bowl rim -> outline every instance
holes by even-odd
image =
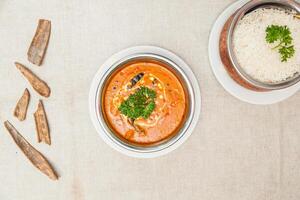
[[[227,49],[228,55],[232,65],[239,75],[246,81],[254,86],[262,89],[273,90],[277,90],[287,88],[298,83],[300,80],[300,73],[299,73],[293,77],[287,79],[283,81],[274,83],[268,83],[257,80],[249,75],[244,70],[239,64],[235,55],[233,45],[233,40],[235,28],[238,23],[247,12],[257,7],[269,4],[273,4],[272,6],[280,7],[282,8],[287,7],[296,11],[300,13],[300,4],[293,0],[256,0],[254,1],[252,0],[247,2],[237,10],[237,11],[234,15],[232,20],[231,20],[227,34]]]
[[[200,97],[200,91],[197,80],[193,73],[184,61],[170,51],[158,47],[150,46],[138,46],[134,47],[128,48],[110,57],[99,69],[93,80],[90,91],[89,105],[91,118],[96,129],[104,141],[112,147],[120,152],[133,157],[147,158],[160,156],[170,152],[175,149],[186,140],[191,133],[198,121],[200,113],[201,98]],[[101,107],[101,93],[104,86],[104,82],[114,70],[124,63],[135,58],[147,57],[152,58],[158,58],[173,63],[172,67],[176,66],[180,68],[175,69],[183,78],[187,85],[187,89],[191,103],[190,108],[190,113],[183,125],[183,128],[180,133],[176,134],[163,145],[158,145],[153,148],[146,148],[142,147],[138,148],[126,145],[115,138],[115,134],[111,132],[102,116]]]

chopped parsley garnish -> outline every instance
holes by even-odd
[[[118,109],[121,113],[129,118],[134,120],[140,117],[142,117],[146,120],[154,110],[155,108],[155,104],[156,92],[153,90],[143,86],[139,88],[138,88],[135,93],[130,95],[126,100],[122,102]]]
[[[291,58],[295,54],[295,50],[293,44],[292,46],[293,39],[291,36],[291,34],[290,29],[286,26],[271,25],[266,28],[266,40],[267,42],[272,44],[276,42],[279,43],[274,47],[271,49],[277,49],[281,56],[281,62],[287,62],[287,59]]]

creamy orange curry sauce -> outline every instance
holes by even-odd
[[[103,103],[102,105],[105,118],[111,129],[120,137],[130,142],[143,145],[156,143],[174,135],[180,128],[185,118],[187,107],[187,98],[183,86],[175,74],[167,68],[165,64],[154,60],[146,60],[142,61],[137,61],[126,64],[113,74],[107,82],[102,98]],[[140,117],[134,120],[134,122],[120,112],[118,108],[121,104],[125,100],[142,86],[148,87],[156,92],[155,105],[155,109],[147,119]],[[139,79],[133,86],[132,83],[134,77],[138,77]]]

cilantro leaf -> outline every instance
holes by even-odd
[[[156,102],[153,101],[149,102],[149,103],[144,109],[144,113],[143,111],[142,117],[145,119],[147,119],[155,108],[155,103]]]
[[[266,28],[266,40],[267,42],[272,44],[276,42],[279,44],[271,49],[278,49],[278,51],[281,55],[281,62],[286,62],[288,58],[290,58],[295,54],[295,50],[293,44],[292,46],[293,39],[291,36],[291,34],[290,29],[286,26],[271,25]]]
[[[155,108],[155,104],[156,92],[146,87],[143,86],[138,89],[137,89],[135,93],[130,95],[126,100],[122,102],[118,109],[124,115],[130,118],[131,119],[136,119],[140,117],[142,117],[146,120],[151,114]]]
[[[295,51],[293,46],[288,46],[290,47],[281,47],[279,50],[279,51],[281,55],[282,61],[286,62],[288,58],[290,58],[294,55]]]

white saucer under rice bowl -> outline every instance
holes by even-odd
[[[300,19],[295,18],[293,11],[277,8],[259,8],[245,15],[238,23],[233,35],[233,49],[238,62],[242,69],[254,79],[261,82],[268,83],[278,83],[286,80],[300,73]],[[282,62],[279,52],[273,50],[274,44],[266,43],[266,28],[271,25],[287,26],[290,30],[295,51],[294,55],[285,62]]]

